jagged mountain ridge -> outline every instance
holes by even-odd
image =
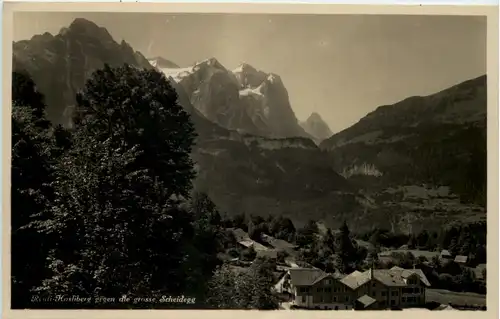
[[[181,85],[189,97],[192,105],[210,120],[226,128],[244,133],[274,138],[295,137],[305,137],[312,138],[298,123],[289,101],[288,93],[279,75],[259,71],[246,63],[231,71],[227,69],[215,58],[209,58],[190,67],[182,68],[158,67],[163,73]]]
[[[153,67],[158,68],[180,68],[180,66],[173,62],[164,58],[160,57],[152,57],[154,58],[149,58],[148,61]]]
[[[317,112],[313,112],[306,121],[299,123],[307,133],[314,137],[315,141],[319,143],[324,140],[332,136],[332,132],[327,124]]]
[[[45,93],[46,101],[49,106],[47,112],[49,119],[58,124],[67,124],[71,114],[72,107],[75,103],[75,94],[92,72],[103,67],[105,63],[115,67],[126,63],[137,67],[148,68],[152,67],[147,60],[141,53],[134,51],[130,45],[124,41],[119,44],[112,37],[107,30],[85,19],[77,18],[66,28],[62,28],[59,33],[55,36],[47,32],[42,35],[35,35],[29,40],[18,41],[13,43],[13,70],[27,70],[41,91]]]
[[[366,143],[356,142],[360,134],[380,124],[377,120],[334,135],[335,139],[322,142],[323,151],[307,138],[273,139],[249,135],[225,128],[207,119],[191,102],[192,97],[173,77],[169,80],[179,95],[179,102],[190,114],[199,136],[192,154],[199,175],[194,182],[195,189],[208,192],[219,208],[229,214],[244,212],[265,215],[269,214],[290,216],[294,222],[299,223],[312,219],[324,221],[327,226],[336,227],[345,219],[354,230],[389,226],[396,230],[415,231],[422,228],[433,229],[452,220],[474,218],[481,214],[481,207],[463,205],[449,191],[440,189],[427,191],[427,198],[415,198],[423,187],[405,184],[405,180],[383,179],[392,176],[398,176],[400,170],[409,170],[403,165],[394,165],[399,157],[390,155],[408,147],[400,144],[393,150],[367,152]],[[83,37],[77,32],[74,38],[58,40],[86,53],[84,60],[78,53],[71,63],[63,63],[71,51],[61,49],[50,40],[21,41],[14,45],[14,58],[25,63],[16,62],[32,74],[37,74],[35,81],[41,92],[56,102],[74,103],[74,92],[83,86],[85,77],[111,59],[117,64],[127,61],[138,67],[153,67],[146,59],[131,49],[117,50],[121,44],[104,41],[106,45],[99,47],[101,32],[85,32]],[[483,132],[480,128],[481,121],[470,121],[475,115],[466,104],[481,92],[472,85],[464,90],[460,89],[452,95],[446,94],[444,99],[450,103],[441,103],[437,110],[446,109],[445,113],[427,112],[426,117],[416,116],[421,119],[445,118],[448,123],[435,123],[434,128],[444,137],[458,131],[464,139],[470,135]],[[232,72],[238,83],[238,90],[253,89],[259,82],[262,73],[245,72],[243,77]],[[399,112],[387,121],[387,142],[400,138],[398,130],[405,130],[401,125],[396,127],[393,123],[407,123],[401,121]],[[443,167],[428,166],[416,161],[412,169],[417,171],[427,167],[428,175],[440,176]],[[63,80],[55,81],[48,77],[40,76],[40,65],[46,74],[55,74]],[[446,141],[434,140],[436,146],[450,145],[456,148],[462,144],[450,144]],[[470,126],[472,130],[450,130],[449,127],[463,127],[464,123]],[[430,130],[426,138],[434,138],[437,131]],[[95,24],[82,29],[99,30]],[[459,108],[449,107],[457,104],[457,98],[462,101]],[[458,114],[469,114],[457,116],[453,110],[464,109]],[[419,130],[417,136],[423,134],[427,130]],[[419,127],[414,122],[408,127]],[[361,148],[352,150],[349,145]],[[328,147],[328,141],[332,142],[333,147]],[[337,170],[343,173],[344,177],[337,174]],[[370,165],[374,158],[378,161]]]
[[[351,211],[360,205],[353,199],[355,191],[344,178],[334,171],[328,157],[308,138],[301,137],[281,139],[275,139],[249,135],[224,128],[206,118],[191,102],[190,97],[182,85],[170,78],[170,82],[178,94],[179,102],[190,115],[198,135],[192,155],[198,175],[194,183],[196,190],[207,191],[221,211],[233,214],[244,212],[262,215],[273,214],[281,214],[289,216],[296,222],[300,223],[312,218],[320,218],[334,222],[343,220],[340,215],[335,216],[335,210]],[[49,35],[36,36],[29,40],[14,43],[14,53],[17,70],[23,69],[31,75],[40,91],[47,97],[48,110],[52,115],[52,122],[64,121],[57,111],[75,103],[75,93],[83,87],[86,79],[95,70],[107,63],[114,65],[128,63],[137,67],[152,68],[151,64],[139,53],[135,52],[128,45],[116,43],[105,29],[99,27],[92,22],[82,19],[78,19],[56,36]],[[44,74],[53,74],[59,81],[42,75],[42,69]]]

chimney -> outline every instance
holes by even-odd
[[[372,267],[370,267],[369,272],[369,278],[370,280],[373,279],[373,271]]]

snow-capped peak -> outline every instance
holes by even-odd
[[[206,59],[199,62],[195,63],[194,67],[198,67],[207,66],[219,68],[225,69],[221,63],[214,57],[212,57],[207,59]]]
[[[249,64],[244,62],[243,62],[236,68],[231,72],[236,73],[253,73],[258,72],[258,70]]]

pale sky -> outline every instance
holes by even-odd
[[[395,103],[410,96],[431,94],[453,85],[486,73],[486,18],[461,16],[303,15],[273,15],[183,14],[171,15],[160,13],[34,13],[16,13],[14,20],[14,40],[23,40],[44,32],[58,33],[61,28],[69,25],[77,17],[86,18],[107,29],[117,42],[124,40],[147,57],[161,56],[183,66],[187,66],[210,57],[216,57],[227,69],[233,69],[243,62],[249,63],[258,69],[280,75],[289,93],[291,105],[298,119],[303,121],[313,112],[319,113],[335,133],[353,124],[378,106]]]

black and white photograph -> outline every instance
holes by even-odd
[[[487,121],[488,105],[487,42],[488,16],[484,15],[240,13],[42,11],[14,11],[12,21],[12,62],[11,75],[10,242],[10,309],[245,309],[303,311],[465,310],[486,311],[487,273],[487,178],[499,178],[488,173]]]

